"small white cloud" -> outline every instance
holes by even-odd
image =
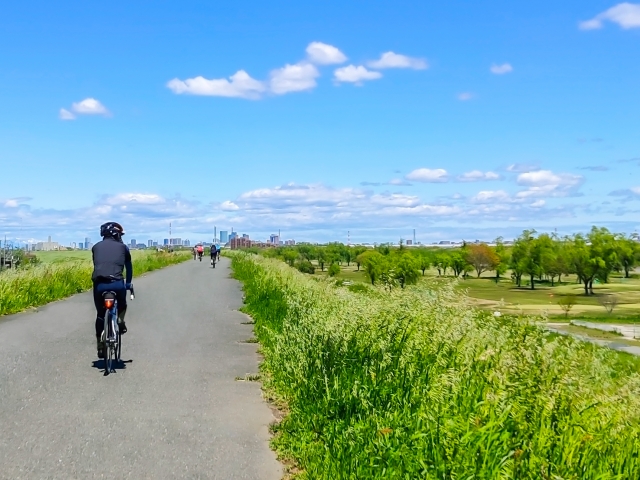
[[[515,163],[508,166],[507,166],[506,170],[510,172],[514,172],[519,173],[535,171],[539,170],[539,167],[535,165],[519,163]]]
[[[62,120],[72,120],[76,119],[76,117],[73,113],[66,109],[62,108],[61,108],[59,112],[59,118]]]
[[[335,70],[334,75],[334,79],[338,82],[346,82],[353,83],[357,85],[362,85],[362,81],[378,79],[382,77],[382,73],[368,70],[363,66],[358,66],[350,65]]]
[[[309,90],[315,88],[317,84],[315,79],[319,76],[319,72],[315,66],[309,63],[302,62],[292,65],[288,64],[281,68],[272,71],[269,85],[272,92],[279,95],[294,92]]]
[[[602,29],[604,21],[610,21],[617,24],[623,29],[640,28],[640,4],[634,4],[626,2],[614,6],[591,19],[579,23],[579,28],[583,30],[587,30]]]
[[[224,201],[220,206],[221,210],[226,211],[234,211],[239,209],[239,206],[233,202],[229,201]]]
[[[546,203],[546,201],[542,199],[541,199],[534,201],[530,206],[533,208],[539,208],[543,207]]]
[[[630,190],[634,193],[638,195],[640,195],[640,186],[636,187],[632,187]]]
[[[490,67],[490,71],[494,74],[498,75],[502,75],[513,71],[513,68],[509,63],[505,63],[501,65],[494,64]]]
[[[371,68],[377,69],[398,68],[409,68],[419,70],[427,69],[429,66],[426,60],[421,58],[414,58],[399,54],[390,51],[382,54],[380,59],[368,62],[367,65]]]
[[[442,169],[435,169],[421,168],[411,171],[406,177],[407,181],[408,180],[426,183],[440,183],[448,181],[448,174],[446,170]]]
[[[459,94],[458,94],[457,98],[461,101],[468,101],[474,98],[474,96],[472,93],[468,92],[464,92]]]
[[[490,203],[498,201],[506,201],[510,200],[509,194],[503,190],[498,190],[496,191],[481,191],[475,196],[471,199],[475,203]]]
[[[488,181],[501,179],[500,175],[494,172],[489,171],[487,172],[483,172],[479,170],[472,170],[474,171],[467,172],[457,177],[457,181],[465,182]]]
[[[107,115],[110,113],[103,104],[99,101],[93,98],[87,98],[79,102],[72,104],[72,109],[76,114],[93,115]]]
[[[231,97],[251,99],[257,99],[266,89],[265,85],[261,82],[252,78],[245,70],[240,70],[230,77],[230,81],[224,78],[220,79],[207,79],[201,76],[184,80],[185,81],[176,78],[168,82],[166,86],[176,94],[185,94],[205,96],[212,96]]]
[[[320,42],[311,42],[306,49],[309,61],[316,64],[321,65],[339,64],[344,62],[348,59],[337,47]]]
[[[11,208],[15,208],[19,206],[17,199],[10,199],[4,202],[4,207]]]

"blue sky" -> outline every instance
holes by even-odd
[[[4,8],[0,21],[0,158],[3,178],[0,188],[0,234],[22,241],[42,239],[49,235],[64,243],[97,236],[97,227],[106,220],[120,221],[135,239],[164,238],[170,221],[178,237],[210,239],[214,228],[239,230],[260,239],[281,228],[284,238],[345,241],[349,230],[354,241],[387,241],[409,236],[415,227],[419,240],[512,237],[525,228],[572,233],[599,224],[627,234],[640,228],[640,4],[605,1],[473,2],[362,1],[309,3],[277,0],[270,2],[65,2],[64,7],[41,1],[14,2]]]

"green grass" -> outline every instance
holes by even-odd
[[[244,282],[245,310],[256,320],[255,331],[265,358],[261,368],[265,389],[288,413],[275,428],[274,446],[282,459],[295,464],[304,479],[415,479],[568,479],[593,480],[640,478],[640,380],[636,373],[638,362],[609,350],[563,336],[553,336],[523,317],[507,316],[497,318],[479,309],[469,308],[467,299],[448,281],[425,280],[415,287],[389,292],[369,287],[366,294],[335,286],[335,282],[303,275],[281,262],[239,253],[233,255],[234,276]]]
[[[90,258],[80,260],[76,259],[59,260],[64,256],[57,256],[56,260],[29,269],[5,272],[0,277],[0,315],[16,313],[31,307],[36,307],[90,289],[92,285],[91,281],[92,265]],[[178,252],[173,254],[150,252],[144,253],[140,252],[133,255],[133,268],[135,276],[187,260],[191,258],[189,252]]]

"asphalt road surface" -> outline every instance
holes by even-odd
[[[194,479],[280,479],[283,472],[268,444],[268,426],[274,418],[262,399],[258,383],[235,381],[235,377],[257,372],[258,360],[255,344],[241,343],[252,336],[252,325],[242,325],[248,318],[236,310],[243,304],[240,284],[230,278],[228,258],[212,270],[207,259],[187,262],[135,279],[136,299],[130,302],[127,317],[128,333],[124,335],[122,357],[126,362],[117,366],[116,372],[105,377],[103,361],[96,358],[94,325],[95,312],[90,294],[85,293],[44,307],[35,312],[0,318],[0,479],[145,479],[183,478]]]

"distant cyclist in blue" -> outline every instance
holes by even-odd
[[[98,357],[104,358],[103,344],[101,340],[104,327],[104,321],[105,309],[102,294],[107,291],[113,291],[116,295],[118,306],[118,320],[119,330],[121,334],[127,333],[127,329],[124,319],[127,307],[126,292],[130,288],[133,274],[131,255],[129,249],[122,241],[122,237],[125,233],[123,228],[118,222],[107,222],[100,227],[100,235],[104,238],[92,247],[92,253],[94,269],[92,274],[94,303],[97,313],[95,325],[97,343]],[[126,281],[123,273],[126,267]]]
[[[212,244],[210,248],[211,265],[214,266],[215,266],[215,262],[217,258],[218,252],[217,248],[215,244]]]

